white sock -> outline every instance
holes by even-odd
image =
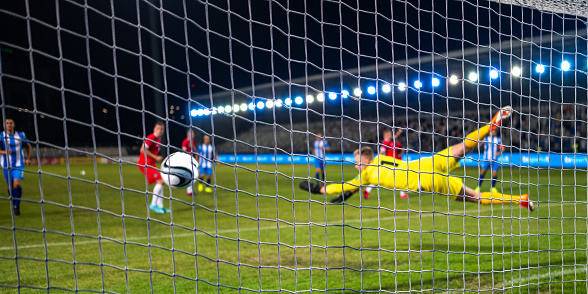
[[[163,191],[163,185],[159,184],[156,184],[153,190],[153,196],[152,205],[163,207],[163,197],[162,199]]]
[[[363,189],[368,193],[370,193],[373,188],[373,186],[369,185],[371,186],[369,186]]]
[[[405,196],[408,194],[406,192],[402,191],[400,192],[400,196]]]
[[[187,192],[188,193],[190,194],[193,193],[193,188],[191,184],[189,187],[188,185]]]

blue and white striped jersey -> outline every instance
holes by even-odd
[[[484,147],[484,152],[481,160],[490,161],[496,160],[499,151],[502,145],[502,141],[499,137],[495,137],[487,136],[482,142],[482,143]]]
[[[324,159],[325,157],[325,149],[328,148],[329,148],[328,143],[327,144],[326,140],[315,140],[313,144],[314,152],[314,154],[313,155],[320,159]]]
[[[25,159],[23,147],[29,144],[28,140],[24,132],[15,132],[13,136],[5,132],[0,132],[0,138],[2,139],[1,146],[2,150],[11,150],[10,154],[1,156],[0,164],[2,165],[2,168],[17,167],[25,167]]]
[[[216,156],[215,157],[216,153],[214,148],[211,144],[207,145],[206,144],[202,144],[198,147],[197,152],[200,155],[199,160],[199,166],[202,167],[207,168],[211,168],[213,160],[215,160]]]

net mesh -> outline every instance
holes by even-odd
[[[16,131],[25,133],[31,146],[31,163],[26,168],[3,160],[5,180],[0,195],[0,292],[19,293],[31,290],[75,292],[200,292],[204,293],[279,292],[477,292],[500,291],[543,292],[588,292],[587,265],[587,70],[586,3],[582,1],[195,1],[121,1],[0,1],[0,93],[3,119],[14,119]],[[314,194],[297,188],[303,180],[339,188],[343,182],[366,178],[355,169],[353,151],[366,146],[379,153],[389,132],[402,162],[421,162],[450,146],[463,146],[465,136],[485,126],[504,106],[512,106],[513,113],[497,130],[501,143],[474,148],[448,176],[445,172],[415,172],[416,177],[394,178],[376,176],[370,184],[357,184],[357,193],[339,204],[330,200],[340,195]],[[219,156],[201,160],[200,176],[190,192],[165,186],[161,193],[140,170],[139,155],[158,120],[165,124],[158,155],[164,157],[181,149],[187,130],[194,130],[191,155],[207,135]],[[509,202],[481,205],[466,201],[454,201],[457,193],[444,189],[455,179],[472,189],[508,195],[528,194],[536,206],[533,212]],[[19,153],[20,142],[2,133],[2,150]],[[494,146],[501,156],[484,157]],[[13,182],[20,170],[25,174],[22,183]],[[427,189],[428,176],[440,177]],[[163,214],[151,205],[170,210]],[[19,215],[14,206],[20,198]]]

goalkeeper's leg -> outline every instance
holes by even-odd
[[[451,156],[457,157],[461,158],[470,152],[493,130],[500,126],[504,120],[508,118],[512,113],[512,108],[509,106],[505,106],[498,111],[489,124],[467,135],[464,141],[455,145],[450,148],[451,152]]]
[[[534,209],[534,203],[529,200],[528,194],[516,195],[511,195],[499,193],[489,192],[485,192],[481,193],[463,185],[462,191],[460,193],[461,197],[456,198],[457,201],[466,201],[478,203],[485,205],[494,204],[501,204],[520,203],[521,207],[527,208],[531,211],[535,210]]]

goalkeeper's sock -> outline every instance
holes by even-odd
[[[13,202],[15,207],[19,207],[20,203],[20,201],[22,194],[22,187],[18,187],[13,189]]]
[[[481,193],[481,196],[480,203],[484,205],[495,204],[500,204],[505,203],[503,204],[514,203],[519,203],[520,201],[520,196],[518,195],[499,194],[488,192],[483,192],[485,193]]]
[[[471,148],[477,146],[479,142],[485,138],[489,133],[491,129],[491,128],[492,127],[489,125],[482,127],[475,131],[467,135],[465,140],[464,143],[466,147]]]
[[[479,175],[478,187],[481,187],[483,183],[484,175]]]

